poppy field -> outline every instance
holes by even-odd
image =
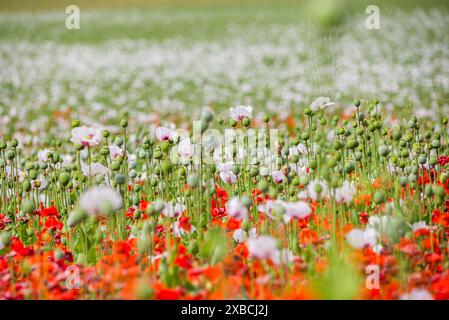
[[[58,300],[63,299],[180,299],[184,300],[227,299],[381,299],[449,300],[449,8],[443,1],[409,2],[404,8],[389,1],[378,1],[381,18],[378,31],[366,27],[365,2],[319,0],[311,1],[249,2],[245,5],[230,1],[216,6],[205,0],[182,5],[173,0],[167,7],[136,0],[135,7],[104,7],[100,0],[97,7],[80,8],[80,30],[67,30],[63,5],[40,9],[29,3],[0,6],[0,299]]]

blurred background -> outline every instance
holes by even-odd
[[[185,0],[68,0],[0,0],[0,93],[1,133],[7,135],[18,130],[37,132],[43,127],[65,126],[68,119],[77,118],[85,122],[113,122],[125,111],[144,123],[156,115],[178,121],[180,113],[189,120],[207,106],[218,112],[238,104],[252,104],[259,110],[284,116],[301,110],[318,96],[330,96],[342,109],[356,97],[363,99],[379,98],[393,116],[395,111],[416,113],[423,117],[436,118],[448,111],[449,73],[449,0],[381,0],[377,1],[323,0],[246,0]],[[80,30],[66,29],[66,6],[74,4],[80,8]],[[373,4],[380,9],[380,29],[372,30],[366,28],[367,6]]]

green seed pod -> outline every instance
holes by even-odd
[[[347,147],[350,149],[352,149],[356,148],[359,144],[359,142],[355,139],[349,139],[347,142]]]
[[[388,147],[386,145],[382,145],[380,146],[379,146],[378,150],[380,155],[384,157],[388,155],[390,151]]]
[[[333,149],[337,151],[341,149],[342,147],[342,143],[339,141],[334,141],[333,145]]]
[[[29,199],[25,199],[22,204],[22,214],[26,215],[32,213],[34,211],[35,207],[35,206],[33,201]]]
[[[422,165],[426,163],[427,159],[425,155],[420,155],[418,158],[418,163]]]
[[[6,158],[9,160],[13,160],[16,156],[16,154],[14,150],[8,150],[6,153]]]
[[[187,183],[188,183],[190,187],[195,188],[198,186],[199,180],[198,175],[194,173],[191,174],[190,173],[187,179]]]
[[[122,128],[126,128],[128,126],[128,122],[127,119],[121,119],[120,124],[120,125]]]
[[[80,125],[80,121],[75,119],[74,121],[73,119],[71,124],[73,129],[74,128],[79,127]]]
[[[317,183],[314,188],[314,191],[319,194],[323,191],[323,188],[321,184],[319,183]]]
[[[355,167],[354,163],[351,160],[349,163],[348,161],[345,165],[345,169],[344,167],[345,172],[349,174],[350,173],[354,171]]]
[[[114,182],[118,184],[118,185],[122,185],[126,183],[126,176],[122,174],[116,174],[114,178]]]
[[[256,167],[252,167],[254,168],[251,168],[250,172],[250,176],[253,177],[257,177],[259,174],[259,169]]]
[[[309,167],[314,170],[318,167],[318,161],[315,159],[311,159],[309,162]]]
[[[306,116],[311,117],[315,114],[314,113],[312,109],[308,107],[306,109],[305,107],[304,113]]]
[[[429,197],[431,197],[433,194],[433,190],[431,185],[426,185],[425,188],[425,195]]]
[[[70,179],[70,175],[66,172],[62,172],[59,178],[59,180],[60,184],[65,187],[69,183]]]
[[[152,187],[156,187],[158,183],[157,179],[155,178],[151,178],[150,183],[150,184]]]
[[[160,212],[165,208],[165,204],[163,200],[157,199],[159,200],[157,200],[153,203],[153,207],[155,211],[156,212]]]
[[[437,149],[440,148],[441,144],[439,140],[433,140],[431,144],[431,146],[433,149]]]
[[[440,197],[444,197],[445,195],[445,191],[443,187],[437,185],[433,185],[432,187],[432,191],[436,196]]]
[[[164,174],[170,174],[172,172],[173,166],[170,160],[168,159],[166,159],[162,164],[162,170]]]
[[[263,192],[266,192],[267,191],[269,186],[267,182],[268,181],[262,180],[258,183],[257,188]]]
[[[403,176],[402,176],[400,177],[399,178],[399,183],[403,188],[407,183],[407,177]]]
[[[300,179],[299,177],[295,177],[291,180],[293,181],[291,182],[294,187],[295,185],[295,187],[300,185]]]
[[[68,218],[67,223],[68,227],[73,227],[79,224],[87,218],[87,216],[85,212],[81,210],[77,209],[77,210],[71,212]]]
[[[309,177],[306,175],[304,175],[300,177],[300,185],[307,186],[309,183]]]
[[[243,126],[247,127],[249,126],[251,122],[249,118],[245,117],[242,121]]]
[[[401,139],[402,135],[402,134],[399,128],[394,128],[393,131],[393,135],[392,133],[393,138],[395,141],[399,141]]]
[[[33,180],[37,179],[38,175],[37,171],[33,169],[32,170],[31,169],[29,173],[29,177],[32,181]]]
[[[119,161],[115,160],[116,161],[112,161],[112,163],[110,165],[110,169],[113,171],[117,171],[119,170],[121,165]]]
[[[245,195],[243,195],[243,197],[242,195],[240,199],[242,203],[242,204],[248,208],[252,205],[253,202],[251,198]]]
[[[162,141],[160,145],[162,152],[167,152],[169,150],[170,146],[170,141],[166,140],[164,141]]]
[[[417,181],[417,176],[414,174],[410,174],[408,177],[408,181],[411,183],[413,183]]]
[[[301,139],[307,141],[309,138],[309,133],[307,132],[303,132],[301,135]]]
[[[115,142],[115,144],[119,147],[123,146],[124,145],[124,141],[122,137],[116,137]]]
[[[0,235],[0,241],[4,247],[6,247],[10,245],[11,243],[11,235],[10,237],[9,233],[5,232],[1,232]]]
[[[135,206],[139,205],[140,201],[140,198],[138,196],[134,196],[133,198],[132,196],[132,201],[133,205],[137,205]],[[136,211],[138,211],[137,209]]]
[[[162,152],[158,150],[156,150],[153,154],[153,158],[157,160],[161,159],[162,157]]]
[[[268,115],[264,115],[263,117],[263,121],[266,123],[268,123],[270,120],[270,116]]]
[[[376,191],[373,198],[375,204],[379,205],[385,202],[386,200],[386,196],[384,192],[380,191]]]
[[[32,186],[30,180],[26,179],[27,180],[24,180],[22,184],[22,188],[24,192],[28,192],[30,191]]]
[[[12,139],[10,145],[12,148],[16,148],[18,145],[18,140],[16,139]]]

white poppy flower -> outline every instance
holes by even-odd
[[[244,230],[240,228],[240,229],[235,230],[233,233],[233,238],[237,243],[241,243],[245,242],[246,238],[246,234]]]
[[[50,150],[46,148],[47,149],[40,150],[38,153],[38,157],[39,161],[43,162],[47,162],[48,160],[48,154],[50,151]]]
[[[259,259],[274,259],[278,251],[277,246],[277,240],[269,236],[259,236],[248,240],[248,250],[250,255]]]
[[[180,216],[182,213],[182,212],[186,210],[186,208],[183,204],[179,203],[175,203],[175,204],[167,202],[162,212],[163,215],[167,217],[171,217],[171,218]]]
[[[420,230],[425,230],[429,229],[429,227],[425,221],[418,221],[420,222],[415,222],[417,223],[412,224],[412,228],[413,232]]]
[[[321,110],[333,105],[336,103],[330,102],[330,98],[326,97],[319,97],[314,101],[313,101],[310,107],[313,111]]]
[[[73,143],[85,146],[91,147],[99,145],[103,137],[102,130],[100,127],[92,127],[83,126],[79,127],[73,128],[71,134],[72,134],[71,141]]]
[[[245,117],[251,119],[252,119],[252,112],[253,108],[250,106],[238,106],[234,108],[231,108],[231,116],[234,120],[238,121],[242,121]]]
[[[353,198],[356,192],[355,186],[351,183],[347,181],[345,181],[342,185],[335,190],[335,201],[338,203],[346,203],[350,202]]]
[[[191,158],[194,152],[194,146],[195,145],[191,144],[190,139],[191,138],[187,137],[183,139],[182,139],[178,146],[178,154],[183,158]]]
[[[94,216],[103,215],[107,215],[118,210],[122,208],[123,202],[121,197],[116,190],[108,187],[93,187],[88,189],[85,193],[81,195],[79,203],[82,210],[88,214]]]
[[[174,131],[168,128],[164,127],[158,127],[156,130],[156,136],[159,141],[162,141],[173,140],[175,135]]]
[[[229,216],[234,218],[238,220],[243,220],[247,218],[248,216],[248,211],[247,207],[243,205],[243,203],[236,197],[232,197],[226,204],[226,208]]]
[[[296,148],[298,151],[300,153],[304,155],[306,155],[308,152],[308,150],[306,146],[300,143],[299,143]]]
[[[98,175],[103,175],[107,173],[109,169],[100,163],[98,163],[94,162],[96,163],[91,163],[90,166],[88,165],[84,163],[81,164],[81,168],[84,175],[87,176],[91,175],[90,176],[94,177]],[[90,168],[90,170],[89,171],[89,166]]]
[[[432,295],[428,290],[424,289],[415,288],[410,292],[402,295],[400,299],[403,300],[434,300]]]
[[[356,249],[361,249],[365,247],[366,246],[372,246],[376,244],[378,235],[376,230],[372,228],[369,228],[365,230],[357,229],[353,229],[349,232],[347,233],[346,238],[346,239],[351,246]]]
[[[293,218],[303,219],[307,217],[312,213],[312,209],[310,208],[309,204],[303,201],[297,201],[299,202],[286,203],[285,210],[286,208],[286,216]]]
[[[273,179],[276,184],[279,184],[286,180],[286,178],[283,172],[281,171],[273,171],[272,176]]]
[[[115,145],[110,145],[109,148],[111,158],[116,159],[118,157],[123,158],[125,153],[123,149]]]

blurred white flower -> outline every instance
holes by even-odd
[[[80,208],[88,214],[93,216],[104,215],[108,215],[122,208],[123,202],[121,197],[116,190],[108,187],[97,186],[89,189],[83,194],[81,195],[79,203],[80,204]]]
[[[306,155],[308,152],[308,150],[306,146],[300,143],[299,143],[296,148],[298,151],[300,153],[304,155]]]
[[[231,116],[234,120],[238,121],[242,121],[245,117],[251,119],[252,119],[252,112],[253,108],[250,106],[238,106],[234,108],[231,108]]]
[[[297,201],[299,202],[286,203],[285,205],[286,213],[285,215],[290,218],[294,218],[303,219],[307,217],[312,213],[312,209],[310,208],[309,204],[303,201]]]
[[[159,141],[162,141],[173,140],[175,136],[175,134],[174,130],[164,127],[158,127],[156,130],[156,136]]]
[[[356,192],[356,188],[355,188],[354,184],[351,183],[347,181],[345,181],[340,187],[336,188],[335,193],[335,201],[338,203],[346,203],[350,202],[353,198]]]
[[[98,175],[102,175],[107,173],[109,169],[100,163],[97,163],[95,162],[88,165],[82,162],[81,167],[82,171],[85,176],[90,176],[94,177]],[[90,166],[90,170],[89,169]]]
[[[412,224],[412,228],[413,232],[420,230],[425,230],[429,229],[429,227],[425,221],[420,221]]]
[[[237,177],[232,171],[233,162],[228,162],[226,163],[221,163],[217,165],[217,169],[221,172],[219,174],[221,179],[226,183],[229,184],[233,184],[237,182]]]
[[[328,189],[327,182],[324,180],[312,180],[308,185],[306,190],[300,192],[299,194],[299,198],[303,200],[308,199],[315,201],[319,198],[323,199],[324,198],[328,198]],[[318,194],[316,190],[318,184],[321,188],[321,192]]]
[[[265,167],[259,167],[259,174],[262,176],[268,176],[270,175],[270,171],[269,168]]]
[[[330,98],[326,97],[320,97],[313,101],[310,107],[313,111],[324,109],[330,106],[332,106],[336,103],[330,102]]]
[[[241,229],[236,229],[233,233],[233,238],[237,243],[241,243],[245,242],[246,238],[246,234],[244,230],[240,228]]]
[[[278,184],[279,184],[285,181],[287,179],[282,171],[273,171],[272,173],[272,177],[275,183]]]
[[[380,231],[380,230],[384,230],[391,219],[390,217],[385,215],[380,217],[376,215],[377,216],[370,216],[368,220],[368,225],[373,228]]]
[[[79,127],[73,128],[71,134],[72,134],[71,141],[73,143],[89,147],[96,146],[100,143],[103,137],[102,130],[100,127],[92,127],[83,126]]]
[[[50,150],[46,148],[47,149],[40,150],[38,153],[38,157],[39,161],[43,162],[47,162],[48,160],[48,154],[50,151]]]
[[[248,210],[246,206],[244,206],[242,202],[236,197],[232,197],[226,204],[226,208],[229,216],[234,218],[238,220],[245,220],[248,216]]]
[[[237,181],[237,176],[233,173],[230,171],[223,171],[219,173],[220,177],[225,183],[230,184],[235,184]]]
[[[190,142],[190,138],[189,137],[185,137],[187,138],[182,139],[179,144],[178,147],[178,154],[183,158],[191,158],[194,153],[194,145]]]
[[[115,145],[110,145],[109,148],[109,150],[111,158],[116,159],[118,157],[123,158],[125,153],[123,149]]]
[[[175,203],[167,202],[162,212],[163,215],[167,217],[171,217],[171,218],[180,216],[182,213],[182,212],[186,210],[186,208],[183,204],[179,203]]]
[[[195,226],[190,225],[190,230],[187,230],[181,227],[179,221],[175,221],[173,224],[173,233],[174,233],[176,237],[180,237],[193,232],[196,230]]]
[[[275,253],[272,258],[273,262],[278,265],[288,265],[292,263],[294,261],[295,257],[293,253],[289,250],[284,248],[285,249],[277,250]]]
[[[277,247],[277,240],[269,236],[259,236],[248,240],[248,250],[250,255],[259,259],[275,259],[278,250]]]
[[[361,249],[367,246],[372,246],[376,244],[378,235],[376,230],[372,228],[369,228],[365,230],[357,229],[353,229],[346,234],[346,239],[351,246],[356,249]]]
[[[403,300],[433,300],[433,296],[432,295],[428,290],[424,289],[414,288],[411,292],[403,294],[400,299]]]

